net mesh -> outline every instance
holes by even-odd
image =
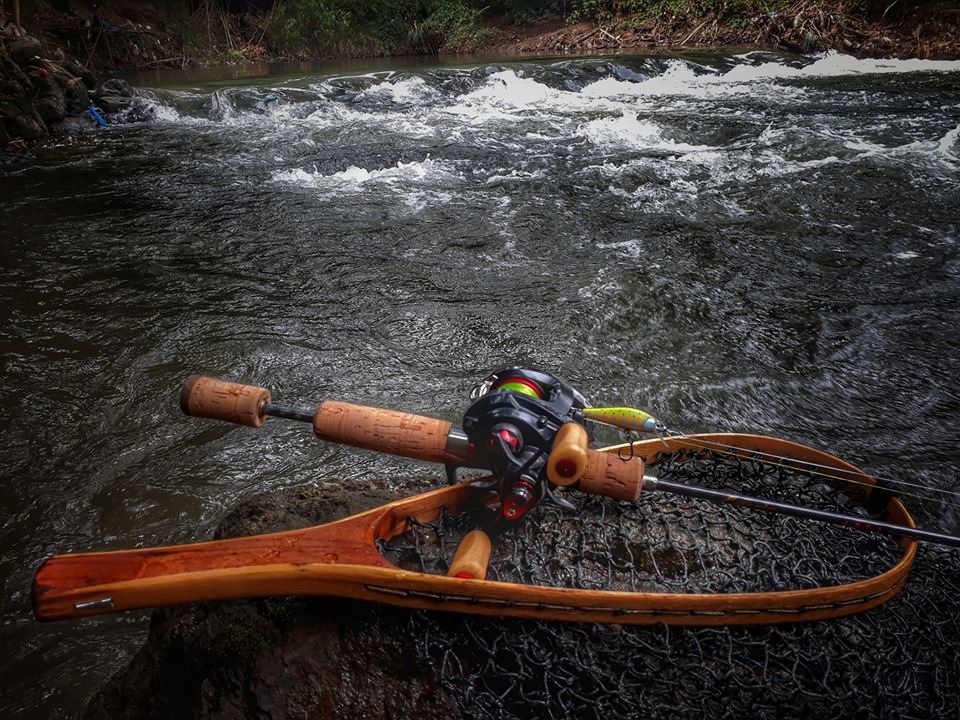
[[[411,612],[408,631],[419,658],[436,668],[441,682],[465,718],[618,718],[650,713],[673,717],[816,717],[820,718],[957,717],[960,710],[960,666],[954,649],[960,630],[956,613],[957,551],[924,547],[906,591],[892,603],[866,614],[828,621],[763,627],[643,627],[536,621]],[[633,505],[569,492],[577,512],[541,506],[524,523],[495,537],[488,579],[559,587],[664,592],[753,592],[800,589],[840,584],[875,576],[892,566],[903,553],[895,539],[748,509],[650,492]],[[743,492],[823,509],[871,516],[818,477],[752,460],[691,451],[661,455],[651,467],[663,479]],[[433,523],[412,522],[410,531],[381,545],[384,556],[401,567],[431,573],[445,573],[462,536],[489,519],[480,510],[457,516],[444,512]],[[925,613],[923,632],[918,632],[917,613]]]
[[[757,592],[814,588],[871,578],[893,565],[903,552],[893,538],[852,532],[845,528],[663,493],[644,493],[637,503],[624,503],[597,496],[569,493],[577,509],[571,512],[552,506],[540,506],[528,520],[496,536],[487,579],[566,588],[690,593],[721,592]],[[661,479],[718,489],[726,488],[800,505],[869,517],[865,509],[817,477],[784,467],[703,450],[661,454],[650,466]],[[435,522],[422,523],[410,518],[412,530],[380,545],[386,558],[403,568],[444,575],[462,537],[470,530],[488,525],[485,509],[454,516],[444,511]]]

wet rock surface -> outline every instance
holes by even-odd
[[[430,720],[459,716],[439,689],[437,674],[410,649],[408,612],[364,603],[315,598],[271,598],[262,600],[234,601],[159,609],[153,612],[148,640],[134,660],[91,700],[83,716],[87,720],[127,718],[276,718],[378,718]],[[269,493],[241,505],[225,518],[215,536],[221,538],[278,531],[324,523],[389,502],[396,496],[363,481],[343,484],[328,483]],[[409,492],[428,489],[423,485]]]
[[[89,108],[93,105],[113,123],[142,119],[147,112],[126,80],[110,78],[101,84],[94,73],[74,59],[65,59],[61,51],[46,52],[42,43],[34,37],[24,35],[7,40],[0,47],[0,151],[23,149],[31,143],[44,140],[52,135],[59,136],[95,130],[97,126],[90,115]]]

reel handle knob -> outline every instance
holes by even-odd
[[[180,394],[180,407],[186,415],[226,421],[257,428],[262,427],[267,418],[265,409],[271,402],[270,392],[265,388],[235,383],[199,375],[192,375],[185,381]]]
[[[492,548],[491,539],[483,530],[474,530],[467,534],[461,542],[450,565],[447,576],[468,579],[476,579],[481,580],[485,579]]]
[[[557,431],[547,463],[547,476],[550,482],[558,486],[568,486],[577,482],[587,469],[589,437],[584,427],[576,422],[567,422]]]

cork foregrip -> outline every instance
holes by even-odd
[[[578,489],[585,493],[601,495],[624,501],[633,502],[638,499],[643,486],[644,462],[638,456],[627,461],[621,460],[617,454],[587,450],[588,459],[586,471],[579,481]]]
[[[324,401],[317,408],[313,423],[314,431],[319,438],[329,441],[401,456],[442,463],[446,461],[446,445],[451,422],[412,414],[335,401]]]

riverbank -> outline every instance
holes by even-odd
[[[109,3],[67,2],[36,7],[16,17],[0,10],[0,150],[16,151],[54,135],[72,135],[97,128],[98,114],[110,119],[127,119],[136,102],[129,85],[104,83],[103,78],[151,68],[235,64],[254,62],[483,51],[504,56],[676,51],[740,46],[803,53],[834,50],[858,57],[950,59],[960,57],[960,9],[945,3],[892,3],[881,11],[869,11],[870,2],[798,0],[780,3],[777,10],[758,12],[758,3],[747,0],[735,10],[674,0],[640,12],[617,15],[603,12],[600,6],[573,3],[571,13],[522,14],[516,9],[487,17],[483,11],[458,0],[436,0],[422,19],[410,7],[389,32],[374,8],[329,17],[289,15],[296,3],[263,3],[259,12],[237,12],[230,3],[207,0],[192,5],[175,3],[135,3],[119,0]],[[407,7],[395,0],[390,8]]]
[[[137,97],[128,82],[120,78],[104,78],[65,53],[63,49],[43,42],[14,23],[7,23],[0,30],[0,125],[0,160],[7,154],[26,150],[33,144],[57,136],[75,136],[113,123],[145,119],[150,109]]]
[[[736,46],[769,48],[801,53],[835,50],[859,57],[945,59],[960,59],[960,8],[943,5],[910,6],[894,13],[895,2],[890,7],[891,11],[872,18],[850,13],[843,3],[816,3],[800,0],[781,4],[780,10],[752,15],[733,15],[636,14],[613,19],[605,23],[548,24],[509,35],[502,48],[520,53],[539,52],[608,52],[626,49],[656,51],[697,48],[706,49]]]
[[[233,64],[261,61],[306,60],[488,51],[504,54],[675,50],[746,46],[806,53],[834,50],[861,57],[960,59],[960,9],[951,1],[880,2],[872,0],[742,0],[736,3],[665,0],[656,4],[575,0],[557,7],[548,2],[489,3],[475,4],[470,0],[435,0],[415,5],[402,0],[384,0],[359,7],[341,0],[320,3],[298,0],[234,3],[223,0],[160,3],[150,2],[70,0],[22,10],[21,25],[50,53],[61,52],[99,73],[120,74],[157,67]],[[0,27],[14,19],[0,7]]]

